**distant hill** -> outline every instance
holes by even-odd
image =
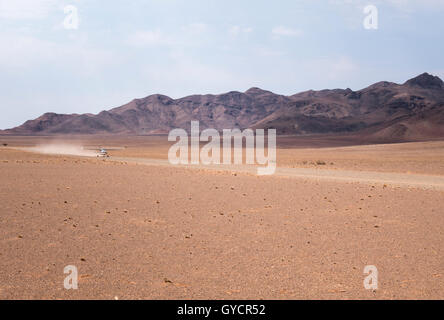
[[[27,121],[22,125],[12,129],[1,131],[2,134],[32,135],[65,134],[158,134],[167,133],[174,128],[189,128],[191,120],[200,120],[202,130],[209,127],[218,129],[231,128],[276,128],[279,134],[292,134],[297,135],[358,133],[388,140],[421,139],[444,137],[444,83],[440,78],[424,73],[401,84],[389,82],[379,82],[359,91],[348,89],[339,89],[315,91],[311,90],[290,96],[283,96],[254,87],[244,92],[230,92],[218,95],[194,95],[178,99],[173,99],[167,96],[157,94],[141,99],[136,99],[120,107],[94,114],[63,114],[47,113],[36,119]]]

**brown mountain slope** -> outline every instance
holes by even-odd
[[[245,92],[230,92],[218,95],[195,95],[177,99],[173,99],[163,95],[152,95],[142,99],[136,99],[125,105],[98,114],[66,115],[47,113],[18,127],[3,131],[4,134],[145,134],[167,133],[174,128],[189,128],[191,120],[199,120],[202,128],[215,128],[220,130],[226,128],[276,128],[279,134],[317,134],[359,132],[384,138],[401,140],[406,139],[444,137],[442,126],[444,119],[444,82],[437,77],[425,73],[407,81],[402,85],[389,82],[380,82],[358,91],[340,89],[303,92],[292,96],[284,96],[256,88],[252,88]]]

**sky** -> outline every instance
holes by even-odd
[[[401,83],[425,71],[444,78],[444,0],[274,0],[128,0],[0,0],[0,129],[10,128],[48,112],[65,113],[97,113],[155,93],[160,93],[176,98],[194,94],[217,94],[230,91],[245,91],[253,86],[279,93],[288,95],[311,89],[342,88],[360,89],[382,80]],[[364,23],[370,13],[363,9],[372,4],[377,10],[378,18],[371,21],[373,28],[369,28]]]

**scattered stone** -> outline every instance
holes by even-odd
[[[166,278],[163,279],[165,283],[172,283],[170,284],[174,283],[170,280]]]

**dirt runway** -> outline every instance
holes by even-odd
[[[444,176],[437,175],[406,174],[396,173],[361,171],[323,169],[297,168],[279,167],[271,176],[294,178],[301,178],[319,180],[326,180],[348,182],[357,182],[369,184],[400,186],[410,188],[418,188],[438,190],[444,191]],[[166,160],[139,158],[117,157],[111,157],[106,160],[110,161],[127,162],[139,164],[158,166],[172,166],[190,169],[201,169],[217,171],[238,172],[242,173],[257,174],[257,166],[212,164],[208,165],[199,164],[197,165],[172,165]]]

